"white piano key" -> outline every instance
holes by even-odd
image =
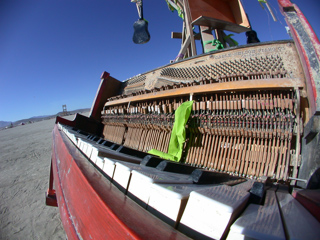
[[[104,159],[100,157],[96,157],[96,161],[95,164],[102,170],[104,166],[105,160]]]
[[[83,140],[80,138],[78,140],[78,145],[77,143],[78,148],[82,151],[83,144]]]
[[[86,147],[84,151],[85,155],[89,158],[90,158],[92,150],[92,146],[93,147],[91,143],[87,142],[86,143]]]
[[[207,185],[185,184],[153,184],[150,191],[150,196],[147,208],[149,211],[163,220],[174,227],[179,223],[183,212],[187,203],[190,193],[194,191],[215,186],[217,185]]]
[[[193,182],[188,175],[174,173],[162,171],[153,168],[147,167],[143,167],[140,171],[140,169],[133,170],[128,190],[129,193],[136,197],[141,201],[140,204],[145,207],[147,206],[149,200],[151,188],[152,184],[156,183],[160,183],[185,184],[192,184]]]
[[[142,168],[142,166],[132,163],[122,162],[117,161],[115,164],[114,176],[113,177],[114,182],[120,185],[121,190],[122,190],[126,193],[128,189],[129,182],[131,177],[131,171],[134,170],[141,170]]]
[[[63,127],[59,122],[57,125],[59,130],[62,130],[63,128]]]
[[[96,163],[98,156],[99,151],[98,148],[97,148],[93,146],[92,145],[91,150],[90,158],[92,162]]]
[[[277,201],[276,196],[274,190],[266,191],[266,196],[265,201],[263,207],[262,205],[250,204],[245,210],[241,216],[234,222],[230,228],[230,231],[227,238],[228,240],[241,239],[276,239],[274,240],[286,239],[282,223]]]
[[[105,157],[104,160],[104,164],[103,171],[108,175],[111,180],[113,180],[115,167],[116,160],[108,158]]]
[[[68,130],[67,134],[68,138],[75,144],[76,144],[76,139],[74,134],[69,132]]]
[[[87,147],[87,142],[83,140],[82,141],[81,149],[84,154],[85,154]]]
[[[69,134],[71,135],[71,139],[74,144],[77,145],[77,139],[75,135],[73,134]]]
[[[212,187],[212,188],[191,192],[187,205],[181,219],[178,229],[194,237],[199,237],[198,232],[205,236],[210,237],[215,239],[219,239],[225,236],[232,221],[239,215],[246,205],[250,195],[249,193],[238,188],[223,185]]]

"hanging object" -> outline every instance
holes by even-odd
[[[274,21],[278,21],[277,20],[271,8],[270,7],[269,2],[268,4],[267,0],[258,0],[259,3],[263,10],[264,8],[262,3],[266,4],[267,7]]]
[[[148,23],[143,17],[143,5],[142,0],[136,0],[138,1],[133,1],[131,2],[136,2],[136,4],[139,16],[139,20],[135,22],[133,26],[134,28],[133,42],[137,44],[141,44],[146,43],[150,40],[150,35],[148,29]]]

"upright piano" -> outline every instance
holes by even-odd
[[[259,43],[230,47],[178,60],[167,65],[133,77],[124,81],[119,81],[106,72],[102,74],[100,84],[89,117],[78,114],[72,122],[58,116],[53,132],[52,158],[49,187],[46,197],[46,205],[59,206],[60,214],[68,239],[239,239],[318,239],[320,235],[320,194],[319,115],[320,105],[319,98],[320,60],[319,41],[297,6],[286,0],[279,0],[280,7],[291,30],[292,40]],[[187,101],[191,106],[183,130],[182,156],[173,161],[167,157],[169,145],[174,144],[173,130],[178,116],[177,111]],[[152,154],[151,149],[164,153],[163,157]]]

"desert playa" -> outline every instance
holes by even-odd
[[[0,240],[15,239],[67,239],[60,219],[58,208],[52,207],[45,206],[45,193],[48,187],[51,153],[52,136],[51,135],[54,124],[56,119],[51,119],[38,122],[0,131]],[[75,116],[68,116],[67,119],[73,119]]]

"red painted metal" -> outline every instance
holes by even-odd
[[[314,48],[319,59],[320,59],[320,42],[312,27],[305,16],[304,15],[301,11],[298,6],[294,4],[294,6],[295,10],[301,21],[302,25],[303,25],[305,30],[308,34],[310,38],[312,44]]]
[[[290,7],[294,6],[293,5],[290,0],[278,0],[279,5],[282,7],[286,7],[286,8]]]
[[[320,106],[317,106],[317,99],[320,93],[318,93],[316,86],[314,77],[313,70],[310,63],[308,54],[304,48],[302,40],[296,30],[289,21],[287,17],[285,18],[291,32],[291,34],[295,42],[298,51],[300,56],[302,56],[301,60],[305,75],[307,79],[307,87],[308,91],[310,108],[311,108],[310,114],[313,115],[318,109],[319,111]],[[318,39],[310,24],[296,4],[292,4],[290,0],[278,0],[279,5],[283,15],[286,16],[286,12],[287,11],[292,11],[296,13],[303,27],[305,32],[308,36],[311,42],[316,54],[317,58],[320,59],[320,44]]]
[[[54,189],[53,188],[53,171],[52,160],[51,163],[50,172],[49,187],[46,194],[46,205],[56,207],[58,206],[56,197],[56,193]]]
[[[298,200],[320,223],[320,204],[319,206],[320,200],[320,189],[295,189],[292,194],[294,198]]]
[[[174,229],[157,218],[138,205],[119,190],[96,169],[89,161],[55,125],[53,132],[53,155],[52,159],[57,198],[61,217],[68,239],[187,239],[187,237]]]
[[[69,213],[66,203],[61,184],[61,180],[60,180],[58,171],[57,160],[56,156],[54,153],[55,145],[56,145],[54,141],[53,140],[52,148],[53,152],[52,153],[52,164],[53,174],[55,181],[56,195],[58,196],[59,208],[61,221],[62,221],[64,229],[69,240],[70,239],[79,239],[74,225],[73,224],[72,219]],[[54,131],[53,129],[53,134],[54,134],[57,128],[55,127]]]

